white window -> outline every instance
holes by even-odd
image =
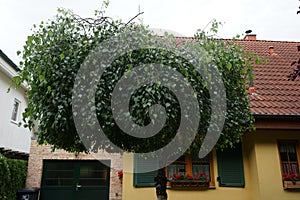
[[[17,122],[19,113],[20,106],[21,102],[19,101],[20,100],[14,99],[14,103],[12,112],[11,119],[13,122]]]

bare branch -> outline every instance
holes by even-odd
[[[126,26],[132,21],[140,15],[145,13],[143,12],[141,12],[139,13],[127,22],[125,25]]]

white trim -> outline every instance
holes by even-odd
[[[11,79],[16,76],[20,74],[8,64],[5,60],[0,57],[0,71],[1,71],[7,76]],[[26,83],[22,83],[21,86],[25,91],[28,90],[26,89],[27,85]]]
[[[10,121],[15,124],[18,124],[19,122],[20,109],[21,105],[21,101],[16,98],[14,98],[14,102],[13,107],[11,114]],[[18,103],[18,105],[15,118],[16,119],[12,119],[15,109],[15,104]]]
[[[17,75],[18,75],[17,71],[12,68],[7,62],[0,57],[0,70],[10,78],[12,78]]]

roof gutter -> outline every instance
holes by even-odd
[[[3,72],[7,77],[11,79],[16,76],[18,76],[20,71],[21,71],[14,62],[10,59],[0,50],[0,72]],[[26,92],[27,88],[27,83],[25,82],[21,84],[21,86]]]
[[[289,119],[294,118],[300,118],[300,115],[297,114],[293,115],[283,114],[285,115],[281,115],[277,114],[279,115],[269,114],[257,114],[253,113],[253,116],[256,118],[282,118],[280,119],[287,118],[291,118]]]
[[[18,68],[16,64],[9,58],[8,58],[6,54],[5,55],[1,49],[0,52],[0,57],[8,63],[12,68],[18,72],[19,70],[20,72],[20,68]]]

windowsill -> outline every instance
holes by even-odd
[[[283,181],[284,187],[283,185],[284,190],[296,189],[299,190],[300,188],[300,181],[293,182],[291,181]]]
[[[10,122],[16,125],[20,124],[19,123],[19,122],[12,120],[10,120]]]
[[[208,189],[216,189],[216,186],[209,186]],[[168,189],[172,190],[171,186],[167,186],[167,190]],[[187,188],[187,190],[188,190],[188,189]]]
[[[208,185],[208,183],[198,182],[190,181],[192,182],[186,181],[182,181],[184,182],[171,182],[170,185],[167,185],[167,189],[174,190],[199,190],[212,189],[216,189],[215,185]]]

